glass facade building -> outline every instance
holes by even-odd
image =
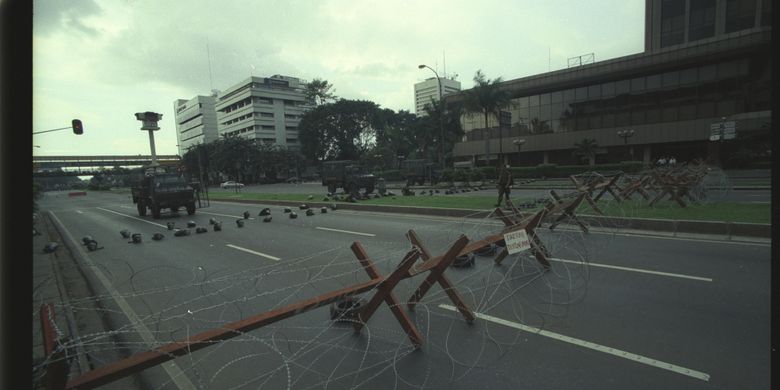
[[[471,160],[477,166],[498,158],[497,153],[518,155],[510,157],[521,163],[577,163],[570,154],[574,143],[586,138],[596,139],[601,147],[600,160],[613,162],[628,159],[627,149],[638,149],[637,159],[648,161],[664,153],[708,154],[710,128],[714,123],[730,120],[738,121],[740,133],[745,136],[765,133],[768,138],[771,109],[771,26],[748,25],[746,13],[752,13],[754,22],[760,21],[768,0],[648,0],[647,9],[661,9],[654,19],[660,20],[659,46],[668,47],[587,65],[504,82],[501,87],[512,95],[512,104],[504,110],[511,112],[511,127],[499,127],[496,118],[489,119],[487,130],[482,114],[466,114],[461,118],[465,134],[452,153],[457,161]],[[630,144],[615,133],[623,129],[637,130]],[[526,139],[521,159],[512,141],[519,137]],[[738,32],[727,33],[729,20],[744,27]],[[461,94],[447,100],[451,105],[463,98]]]

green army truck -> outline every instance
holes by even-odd
[[[147,209],[151,210],[152,217],[156,219],[160,218],[161,209],[170,209],[175,212],[181,207],[185,207],[188,215],[193,215],[196,209],[195,202],[195,191],[193,187],[188,184],[182,176],[176,173],[157,173],[143,176],[136,181],[135,185],[131,188],[132,200],[137,206],[139,216],[146,216]]]
[[[374,191],[376,180],[373,174],[367,172],[366,168],[355,161],[347,160],[329,161],[323,163],[322,176],[322,185],[327,186],[328,192],[332,194],[336,192],[338,188],[343,188],[345,192],[356,196],[359,192],[361,188],[364,188],[366,193],[370,193]]]
[[[441,171],[435,163],[430,162],[426,159],[412,159],[402,161],[400,167],[401,175],[406,181],[407,186],[411,186],[415,184],[423,185],[427,180],[432,186],[440,181]]]

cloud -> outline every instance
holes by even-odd
[[[100,15],[102,11],[101,7],[92,0],[72,0],[68,1],[46,0],[33,0],[34,34],[47,35],[59,30],[76,30],[89,35],[94,35],[98,33],[96,29],[85,24],[85,21],[91,17]]]

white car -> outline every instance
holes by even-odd
[[[227,181],[225,182],[220,184],[220,186],[222,189],[231,188],[243,188],[244,186],[244,184],[238,182],[232,181]]]

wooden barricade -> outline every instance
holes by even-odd
[[[646,173],[636,176],[623,175],[623,187],[619,194],[623,200],[630,200],[633,194],[640,194],[646,201],[650,201],[650,195],[647,190],[652,178],[651,174]]]
[[[597,174],[592,180],[585,182],[577,175],[571,175],[570,179],[573,183],[577,191],[586,194],[585,199],[594,211],[602,215],[604,214],[597,205],[596,203],[607,191],[613,196],[616,201],[621,202],[622,198],[619,193],[620,189],[617,184],[617,182],[623,174],[621,172],[613,175],[603,175]],[[592,197],[592,192],[599,190],[599,193],[594,197]]]
[[[568,218],[581,228],[584,233],[588,233],[588,227],[575,215],[575,211],[586,197],[587,193],[581,193],[575,198],[568,200],[563,200],[554,190],[550,190],[550,194],[553,199],[555,199],[555,203],[548,204],[547,209],[547,216],[557,216],[548,229],[553,230],[563,219]]]

